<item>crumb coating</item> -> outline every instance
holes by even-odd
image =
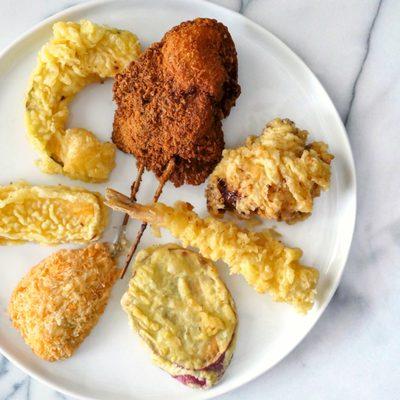
[[[185,22],[167,32],[162,40],[148,48],[137,61],[131,63],[123,73],[116,76],[114,87],[114,97],[117,107],[114,119],[113,141],[120,150],[134,155],[138,162],[160,177],[170,159],[174,157],[176,165],[170,179],[177,186],[187,183],[197,185],[203,183],[220,159],[224,145],[221,119],[227,116],[240,93],[240,87],[237,82],[237,57],[234,44],[227,28],[215,20],[199,18],[192,21]]]
[[[112,287],[118,276],[119,272],[110,254],[107,244],[93,244],[85,248],[76,250],[61,250],[51,255],[30,270],[21,280],[13,292],[9,305],[9,314],[15,328],[19,330],[25,341],[31,348],[36,355],[48,361],[54,361],[70,357],[97,323],[107,304]]]

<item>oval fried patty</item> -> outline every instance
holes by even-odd
[[[111,257],[107,244],[94,244],[82,249],[72,250],[61,250],[51,255],[30,270],[26,276],[22,278],[12,295],[9,305],[9,313],[14,326],[18,329],[26,342],[37,356],[49,361],[54,361],[70,357],[76,349],[89,334],[103,312],[109,299],[112,287],[119,274],[114,261]]]
[[[127,313],[134,329],[151,349],[155,363],[182,382],[194,386],[208,387],[216,383],[229,363],[233,352],[233,340],[237,322],[233,299],[226,287],[219,277],[216,269],[212,262],[193,252],[173,244],[154,246],[140,252],[135,260],[134,275],[130,282],[129,288],[122,298],[122,306]]]

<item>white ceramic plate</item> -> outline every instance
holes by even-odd
[[[290,352],[306,335],[325,309],[339,282],[347,257],[353,232],[356,206],[354,166],[351,151],[344,127],[330,99],[314,75],[294,53],[270,33],[238,14],[206,2],[184,1],[138,0],[134,1],[110,1],[90,3],[71,8],[45,21],[26,34],[3,53],[0,60],[0,184],[23,179],[36,184],[77,184],[101,191],[108,186],[127,192],[136,173],[135,162],[130,156],[119,153],[116,167],[108,185],[88,185],[59,176],[43,175],[34,165],[36,155],[26,139],[23,121],[23,99],[29,75],[34,67],[37,51],[50,38],[52,24],[58,20],[79,20],[83,18],[136,32],[144,46],[160,39],[169,28],[183,21],[197,17],[213,17],[227,25],[236,44],[239,60],[239,79],[243,92],[224,125],[227,146],[240,145],[248,134],[258,134],[266,122],[277,116],[291,118],[301,127],[310,131],[311,138],[327,142],[334,157],[331,189],[316,200],[314,213],[309,219],[294,226],[275,224],[288,244],[301,247],[304,251],[303,262],[319,268],[321,273],[316,306],[307,316],[298,315],[290,306],[273,303],[268,295],[258,295],[239,276],[228,276],[226,267],[221,264],[220,270],[236,301],[240,321],[237,346],[233,361],[221,383],[209,391],[197,391],[185,387],[151,364],[149,354],[140,344],[137,336],[131,332],[119,302],[128,280],[117,282],[104,316],[73,357],[66,361],[49,363],[37,358],[25,344],[17,331],[12,328],[6,312],[9,297],[20,278],[34,265],[57,249],[32,244],[2,247],[0,254],[1,275],[0,282],[0,349],[7,357],[31,375],[61,391],[81,398],[106,399],[206,399],[229,391],[249,381],[272,367]],[[111,91],[112,81],[102,85],[92,85],[79,94],[73,104],[70,126],[88,128],[105,140],[110,137],[114,109]],[[205,213],[204,185],[198,187],[186,186],[176,189],[168,184],[161,199],[169,204],[180,198],[192,202],[200,213]],[[146,173],[138,200],[149,201],[156,186],[156,180]],[[121,220],[121,215],[114,214],[105,238],[109,240],[114,236],[116,226]],[[148,230],[140,246],[144,247],[156,241]],[[138,222],[131,222],[130,238],[138,227]],[[170,241],[171,237],[165,234],[162,241]]]

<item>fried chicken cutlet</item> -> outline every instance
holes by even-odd
[[[185,22],[167,32],[162,40],[149,47],[138,60],[131,63],[122,74],[117,75],[114,85],[114,99],[118,106],[115,114],[112,139],[119,149],[136,157],[137,161],[160,177],[170,159],[174,157],[176,165],[170,179],[177,186],[187,183],[197,185],[203,183],[221,158],[224,143],[221,119],[229,115],[230,110],[240,93],[240,87],[237,81],[238,70],[236,49],[228,30],[223,24],[211,19],[198,18],[192,21]]]

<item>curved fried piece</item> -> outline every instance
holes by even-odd
[[[190,246],[197,247],[202,255],[214,261],[222,260],[229,265],[231,273],[237,273],[243,275],[247,282],[260,293],[268,292],[272,295],[274,300],[294,305],[301,312],[306,312],[311,308],[314,302],[315,290],[319,274],[316,269],[302,265],[299,261],[302,255],[301,249],[287,247],[268,232],[253,232],[239,227],[235,224],[215,219],[210,217],[203,219],[192,211],[192,207],[189,203],[177,202],[173,208],[159,202],[149,205],[143,205],[133,202],[127,197],[115,191],[108,189],[106,193],[106,205],[116,210],[128,213],[130,217],[150,223],[154,226],[168,229],[172,235],[180,239],[185,247]]]
[[[220,159],[224,145],[221,119],[227,116],[240,93],[240,87],[237,82],[237,57],[234,44],[227,28],[216,20],[198,18],[192,21],[185,22],[167,32],[161,42],[155,43],[149,48],[121,74],[117,75],[114,86],[114,99],[118,105],[114,120],[113,141],[120,150],[134,155],[139,162],[160,177],[170,159],[175,157],[176,165],[170,179],[177,187],[184,183],[193,184],[200,184],[206,179]]]
[[[48,257],[31,269],[14,290],[9,305],[9,313],[14,326],[19,330],[25,341],[32,349],[36,355],[48,361],[54,361],[70,357],[76,349],[89,334],[103,312],[109,299],[112,287],[119,274],[114,261],[111,257],[107,244],[94,244],[85,248],[76,250],[61,250]]]
[[[106,181],[115,164],[115,146],[111,143],[101,143],[93,133],[81,128],[66,129],[69,112],[69,105],[76,94],[89,84],[102,81],[107,78],[114,77],[116,73],[121,71],[133,60],[137,58],[140,52],[140,45],[136,36],[129,32],[94,24],[86,19],[79,22],[69,22],[59,21],[53,25],[53,37],[42,48],[39,53],[36,67],[31,76],[25,106],[25,118],[29,139],[41,157],[37,164],[43,172],[51,174],[63,174],[73,179],[78,179],[88,182],[101,182]]]
[[[208,210],[212,215],[217,216],[222,214],[226,211],[232,211],[239,216],[247,218],[255,214],[267,219],[282,220],[290,224],[300,221],[310,216],[313,208],[313,199],[320,195],[321,190],[328,190],[330,183],[332,155],[328,153],[328,146],[322,142],[313,142],[307,145],[308,132],[297,128],[293,122],[287,119],[281,119],[277,118],[267,124],[262,134],[258,137],[252,136],[248,138],[245,145],[234,149],[224,150],[222,159],[210,176],[206,192]]]

